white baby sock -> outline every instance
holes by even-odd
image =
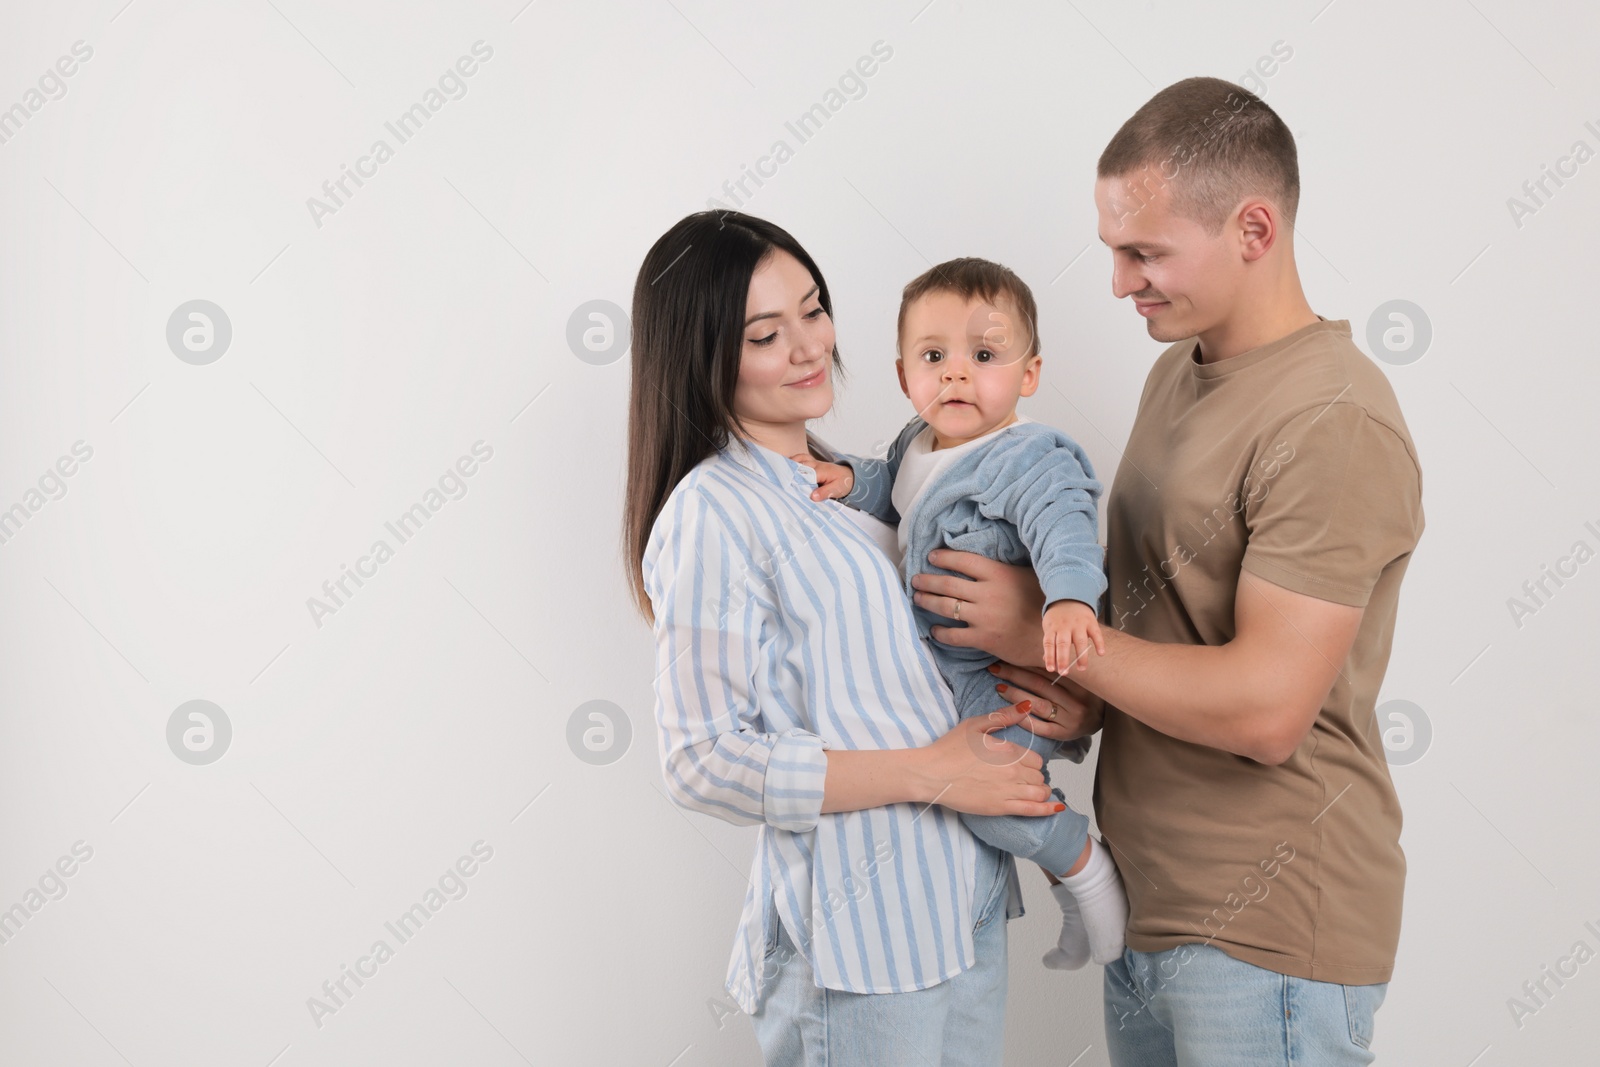
[[[1125,934],[1129,911],[1126,895],[1114,861],[1106,847],[1090,836],[1091,854],[1083,869],[1073,876],[1061,876],[1061,881],[1075,899],[1086,933],[1092,962],[1103,965],[1116,961],[1125,949]]]
[[[1083,968],[1090,959],[1090,945],[1081,915],[1075,898],[1065,884],[1058,883],[1051,886],[1051,892],[1062,909],[1063,922],[1057,945],[1046,952],[1042,960],[1046,968],[1060,970],[1074,970]]]

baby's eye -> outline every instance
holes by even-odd
[[[929,350],[923,353],[923,358],[926,362],[933,363],[938,361],[944,357],[939,350]]]
[[[974,352],[973,357],[974,361],[981,364],[993,362],[997,357],[990,349],[979,349]]]

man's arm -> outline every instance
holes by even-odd
[[[1285,762],[1309,731],[1354,642],[1364,610],[1294,592],[1242,570],[1236,592],[1234,638],[1219,646],[1154,643],[1108,628],[1105,632],[1107,655],[1087,657],[1087,671],[1074,670],[1071,679],[1121,711],[1170,736],[1272,764]],[[920,573],[913,578],[917,604],[946,615],[951,595],[962,599],[964,628],[932,627],[933,638],[949,645],[977,647],[1020,667],[1042,669],[1042,629],[1038,611],[1043,595],[1030,568],[1001,564],[972,553],[936,550],[929,561],[973,578]],[[1021,683],[1022,673],[1003,665],[997,676]]]

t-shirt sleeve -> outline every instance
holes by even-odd
[[[1354,403],[1335,403],[1291,418],[1258,457],[1245,490],[1244,518],[1248,537],[1242,568],[1286,589],[1334,602],[1363,608],[1384,568],[1414,548],[1422,531],[1421,475],[1405,439]]]

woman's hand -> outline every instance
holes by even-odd
[[[1061,741],[1069,741],[1097,732],[1103,724],[1104,701],[1066,677],[1054,680],[1052,675],[1003,662],[990,665],[989,672],[1002,681],[996,688],[1006,700],[1032,699],[1032,712],[1021,720],[1022,725],[1039,736]]]
[[[1054,800],[1042,774],[1043,758],[1037,753],[1014,743],[989,736],[991,732],[1029,718],[1027,701],[960,722],[936,742],[912,751],[918,754],[917,770],[922,799],[962,812],[986,815],[1049,815],[1063,810],[1065,806]]]
[[[934,549],[928,554],[928,563],[958,574],[915,573],[912,578],[914,604],[952,620],[957,618],[953,601],[960,599],[959,619],[966,627],[932,626],[931,635],[935,641],[953,646],[978,648],[1008,662],[1039,668],[1044,666],[1042,617],[1045,597],[1031,566],[1003,564],[979,554],[948,549]]]

